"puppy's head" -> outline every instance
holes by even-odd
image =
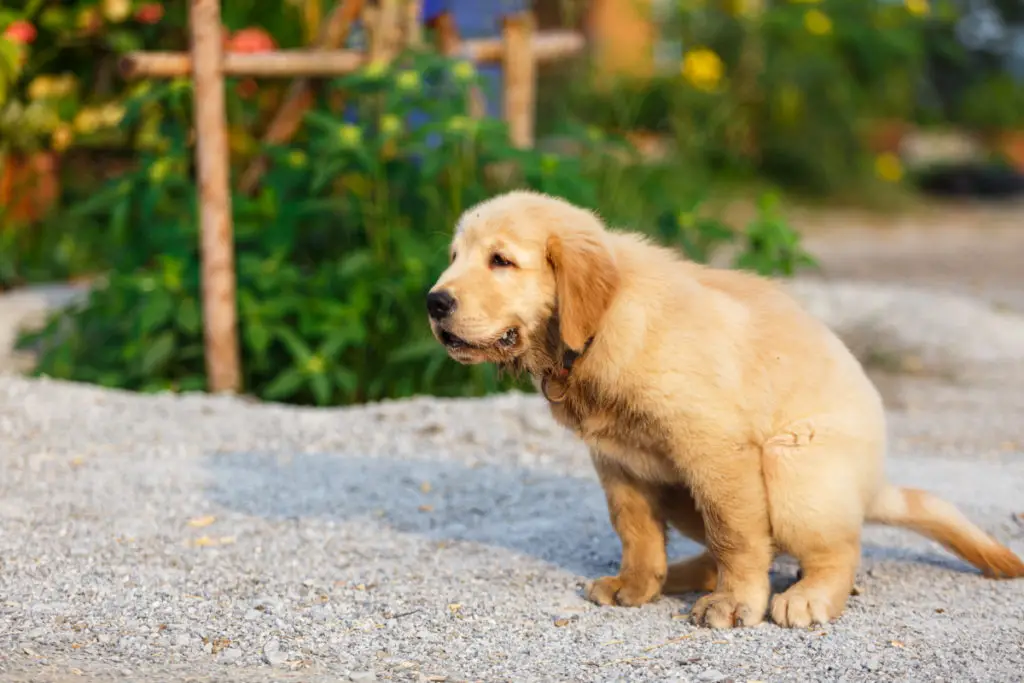
[[[536,193],[516,191],[502,195],[468,209],[458,221],[450,249],[450,264],[426,297],[431,329],[453,359],[466,364],[489,362],[508,364],[524,358],[548,338],[549,324],[556,315],[561,338],[567,346],[579,352],[595,333],[618,287],[619,276],[603,225],[595,215],[564,201]]]

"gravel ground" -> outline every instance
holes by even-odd
[[[1024,670],[1024,582],[990,582],[934,544],[903,531],[873,528],[868,531],[858,594],[841,620],[824,628],[794,632],[770,625],[732,632],[697,630],[683,618],[693,599],[665,599],[640,609],[596,608],[579,595],[584,580],[616,570],[620,547],[607,521],[603,497],[582,447],[553,423],[536,397],[513,394],[477,401],[406,400],[344,410],[297,409],[208,396],[139,396],[62,383],[0,376],[0,679],[8,681],[146,680],[679,681],[1019,681]],[[892,478],[942,493],[1020,554],[1024,549],[1024,447],[1013,431],[1024,402],[1018,388],[941,386],[931,381],[906,388],[910,408],[892,411]],[[795,566],[780,561],[775,579],[780,588],[793,580]],[[687,541],[673,540],[673,556],[695,551]]]

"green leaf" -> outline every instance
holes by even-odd
[[[331,395],[331,385],[327,376],[322,374],[315,374],[310,379],[310,385],[314,395],[317,405],[324,406],[329,403]]]
[[[140,330],[143,335],[147,335],[157,329],[171,323],[174,312],[174,302],[168,293],[162,290],[157,290],[150,293],[144,300],[144,306],[139,317]]]
[[[143,374],[148,376],[157,373],[170,359],[174,351],[175,345],[175,339],[172,332],[168,331],[158,336],[155,341],[148,345],[143,355],[141,363],[141,369]]]
[[[140,37],[136,34],[127,30],[115,30],[109,32],[106,37],[106,41],[112,50],[118,53],[124,53],[142,49],[143,43]]]
[[[203,391],[206,387],[206,377],[198,375],[194,375],[192,376],[185,377],[178,381],[178,390],[181,392],[198,392]]]
[[[266,387],[263,392],[263,397],[269,400],[280,400],[291,397],[302,387],[305,377],[297,370],[288,370],[276,376]]]
[[[253,350],[258,355],[264,354],[269,346],[271,339],[271,334],[267,327],[261,324],[253,323],[246,328],[245,336],[246,340]]]
[[[422,360],[445,354],[444,349],[439,342],[432,338],[412,342],[399,347],[388,354],[388,361],[395,363],[404,363]]]
[[[347,368],[341,367],[335,367],[331,373],[336,385],[344,391],[347,397],[351,398],[355,395],[358,389],[359,381],[358,375],[353,371]]]
[[[301,365],[305,365],[313,355],[311,350],[307,344],[290,328],[281,326],[275,330],[275,335],[284,343],[292,357]]]
[[[353,340],[351,335],[344,329],[334,331],[320,347],[320,355],[328,360],[332,359],[351,344]]]
[[[192,298],[186,298],[179,306],[177,314],[177,322],[179,329],[188,334],[192,335],[196,334],[200,331],[201,321],[199,309],[197,301]]]

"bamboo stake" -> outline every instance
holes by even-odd
[[[512,144],[520,149],[532,147],[534,140],[534,115],[536,100],[536,63],[535,54],[531,47],[531,36],[533,25],[533,19],[531,13],[525,12],[507,17],[503,23],[503,41],[504,115],[509,127],[509,133]]]
[[[237,332],[236,291],[229,177],[224,81],[221,69],[222,42],[219,0],[190,0],[190,24],[194,87],[194,102],[201,238],[201,261],[205,358],[209,390],[214,393],[239,391],[241,387],[241,373]]]
[[[420,0],[405,0],[402,31],[404,44],[409,47],[417,47],[421,45],[423,41],[421,17],[422,9]]]
[[[400,43],[401,17],[399,0],[378,0],[378,4],[373,21],[367,26],[370,30],[369,61],[373,63],[390,61],[396,53]]]
[[[260,53],[230,53],[223,55],[222,70],[224,75],[285,78],[304,76],[330,77],[352,73],[366,64],[366,57],[362,52],[347,50],[286,50]],[[172,78],[188,76],[192,70],[192,59],[188,53],[168,52],[132,52],[125,55],[119,64],[124,78]],[[570,31],[552,31],[534,35],[529,43],[536,62],[549,62],[575,56],[583,52],[585,44],[582,34]],[[455,52],[476,63],[496,63],[503,60],[504,49],[500,37],[464,41]]]
[[[312,104],[312,92],[310,78],[299,78],[292,83],[284,101],[272,119],[263,137],[264,143],[279,144],[289,140],[299,128],[304,114]],[[341,0],[331,12],[318,37],[317,50],[333,49],[343,44],[347,38],[353,24],[363,9],[364,0]],[[240,183],[240,191],[249,195],[256,187],[266,168],[266,158],[262,157],[253,160],[243,174]]]

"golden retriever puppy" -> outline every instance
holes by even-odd
[[[530,374],[556,419],[588,444],[622,548],[620,572],[590,583],[586,596],[600,605],[641,605],[664,593],[706,591],[691,610],[696,623],[717,628],[758,624],[769,611],[775,623],[796,628],[830,621],[843,613],[859,561],[861,530],[865,521],[903,526],[936,540],[990,577],[1024,577],[1024,562],[944,501],[923,491],[893,487],[884,479],[885,417],[881,398],[845,344],[772,282],[747,273],[703,267],[633,234],[607,230],[595,214],[552,197],[517,190],[482,203],[461,215],[451,245],[451,263],[426,297],[432,331],[453,359],[464,364],[490,362]],[[769,569],[777,552],[790,554],[800,562],[802,578],[770,602]],[[704,554],[669,566],[666,556],[666,525],[707,546]]]

